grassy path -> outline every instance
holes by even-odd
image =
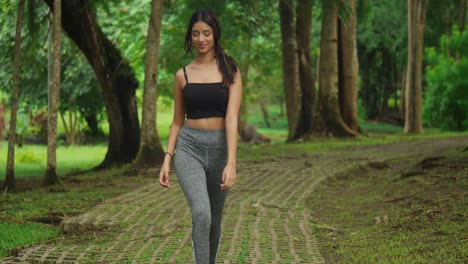
[[[468,145],[468,137],[443,139],[428,139],[374,146],[356,146],[320,153],[298,153],[285,155],[260,161],[245,161],[240,163],[238,171],[239,178],[237,186],[230,191],[225,210],[223,221],[223,234],[218,256],[218,263],[326,263],[318,249],[316,229],[312,218],[314,209],[309,206],[307,201],[320,183],[331,176],[347,171],[361,165],[404,157],[414,157],[442,151],[461,145]],[[75,217],[67,218],[61,225],[66,234],[63,238],[34,245],[23,249],[16,256],[3,259],[0,263],[193,263],[190,235],[191,231],[190,214],[181,190],[173,174],[173,188],[167,190],[154,183],[139,189],[102,202],[91,210]]]

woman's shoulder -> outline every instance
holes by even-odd
[[[192,63],[190,63],[178,69],[175,75],[178,77],[184,77],[184,71],[185,71],[191,67],[192,65]]]
[[[175,74],[174,79],[175,79],[177,83],[181,84],[182,86],[185,85],[186,81],[185,74],[186,76],[186,68],[189,67],[190,64],[189,64],[177,70]]]
[[[188,67],[186,66],[183,67],[177,70],[175,74],[175,78],[180,81],[185,79],[184,74],[184,68]]]

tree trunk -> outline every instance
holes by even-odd
[[[58,183],[56,156],[57,125],[60,85],[61,61],[61,0],[54,0],[52,33],[53,35],[53,45],[49,45],[49,49],[53,47],[53,54],[52,79],[49,83],[49,91],[48,96],[49,100],[48,109],[48,133],[47,140],[48,144],[47,153],[47,164],[45,176],[43,182],[44,185],[49,185]]]
[[[108,148],[105,159],[96,169],[101,169],[110,167],[124,163],[130,162],[136,157],[140,144],[140,132],[136,102],[135,90],[138,84],[134,74],[127,61],[123,59],[119,51],[107,38],[102,31],[97,23],[96,15],[92,7],[93,5],[90,0],[68,0],[63,2],[62,9],[63,17],[62,24],[64,29],[68,35],[83,52],[93,69],[102,90],[109,124],[109,139]],[[52,10],[52,0],[44,0]]]
[[[62,123],[65,131],[66,145],[71,146],[69,145],[74,145],[77,143],[79,135],[79,122],[78,113],[79,112],[70,110],[66,112],[65,113],[60,111],[59,112]],[[66,117],[66,113],[68,113],[68,121],[67,121]]]
[[[467,1],[465,0],[461,0],[460,5],[459,16],[458,14],[457,24],[459,32],[462,33],[464,30],[465,26],[465,22],[467,5]],[[460,54],[457,50],[455,56],[458,61],[460,60]]]
[[[427,4],[427,0],[408,0],[408,62],[406,86],[406,111],[404,133],[423,133],[422,120],[422,61],[423,49],[424,31],[425,15]]]
[[[406,87],[407,69],[408,68],[407,63],[404,68],[403,73],[401,77],[401,82],[400,101],[400,107],[399,111],[400,113],[400,117],[404,118],[406,115]]]
[[[269,116],[266,104],[264,101],[265,100],[260,100],[259,104],[261,112],[262,112],[263,119],[267,128],[270,128],[271,126],[270,122],[269,121]]]
[[[136,167],[148,167],[162,164],[164,156],[164,151],[158,135],[156,123],[157,80],[158,76],[158,63],[161,27],[163,11],[165,0],[152,0],[151,7],[151,14],[148,27],[145,64],[144,96],[143,101],[142,126],[141,133],[141,145],[136,159],[134,163]]]
[[[305,134],[312,133],[315,127],[316,94],[315,91],[313,65],[312,60],[310,43],[312,23],[312,2],[308,0],[299,0],[298,2],[296,14],[296,39],[298,47],[298,57],[299,77],[301,93],[301,113],[299,119],[298,131],[296,133],[295,138],[298,138]]]
[[[299,125],[299,117],[301,109],[300,92],[298,73],[297,50],[297,46],[294,27],[293,0],[280,0],[279,3],[280,23],[281,27],[282,47],[283,83],[286,101],[286,111],[288,122],[288,136],[287,140],[290,141],[297,139],[297,132]]]
[[[63,126],[65,131],[66,141],[67,145],[69,142],[69,138],[70,132],[71,126],[69,130],[69,128],[68,125],[69,127],[68,123],[65,118],[65,113],[61,111],[59,111],[59,114],[62,121]]]
[[[339,70],[339,92],[341,116],[346,125],[351,129],[357,132],[361,131],[358,121],[358,111],[357,107],[358,95],[358,86],[359,70],[356,39],[356,7],[355,0],[347,0],[350,7],[347,19],[348,18],[346,25],[341,19],[339,22],[339,65],[340,63]]]
[[[240,69],[243,81],[242,80],[243,89],[243,93],[242,100],[239,113],[239,117],[238,132],[240,136],[242,141],[247,141],[246,134],[245,136],[245,131],[248,125],[248,121],[247,119],[248,115],[248,111],[247,98],[249,97],[248,80],[248,75],[250,67],[251,61],[251,56],[252,36],[250,32],[247,37],[247,44],[245,48],[246,55],[245,57],[245,61],[242,61]]]
[[[393,65],[392,60],[392,56],[391,52],[387,49],[383,48],[381,52],[382,56],[382,66],[381,68],[385,74],[386,75],[382,74],[382,80],[381,78],[382,86],[382,97],[380,109],[381,117],[387,116],[389,108],[388,107],[388,103],[392,93],[393,83],[393,76],[392,67]]]
[[[14,191],[16,187],[16,183],[14,171],[14,160],[16,133],[16,124],[18,104],[19,86],[20,69],[21,55],[21,32],[23,23],[25,4],[25,0],[20,0],[19,2],[17,19],[16,24],[15,44],[14,57],[13,92],[12,90],[11,102],[10,123],[8,139],[9,139],[8,146],[6,173],[5,181],[0,190]]]
[[[87,114],[83,115],[89,129],[91,135],[94,136],[102,135],[102,131],[99,128],[98,124],[97,113],[85,113]],[[81,114],[83,114],[82,112]]]
[[[320,85],[319,96],[321,103],[321,114],[323,122],[323,128],[324,132],[330,132],[337,136],[357,136],[358,134],[347,126],[342,119],[340,112],[338,88],[338,53],[337,40],[338,36],[337,31],[337,24],[338,18],[337,3],[334,1],[324,1],[322,5],[322,20],[320,58]]]
[[[395,113],[398,113],[399,109],[398,105],[397,103],[399,98],[398,97],[399,78],[399,73],[397,63],[397,58],[394,53],[393,55],[392,53],[392,73],[393,81],[392,83],[394,88],[393,89],[394,107]]]
[[[461,0],[460,2],[460,6],[458,19],[457,23],[458,25],[458,29],[460,33],[464,31],[466,17],[467,1],[468,0]]]
[[[284,98],[282,97],[279,98],[280,104],[279,102],[280,110],[280,117],[284,117],[285,113]]]

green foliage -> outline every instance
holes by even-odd
[[[201,6],[212,8],[217,12],[223,32],[221,42],[226,51],[237,60],[244,71],[249,64],[249,73],[244,78],[244,98],[251,102],[259,100],[270,102],[279,102],[283,96],[281,81],[280,35],[277,23],[271,23],[272,20],[279,21],[277,7],[267,0],[257,1],[200,1],[172,0],[167,1],[163,16],[158,77],[158,96],[163,110],[172,107],[173,77],[176,71],[193,60],[192,56],[184,56],[183,46],[187,23],[191,13]],[[93,7],[96,11],[99,24],[106,35],[120,50],[124,58],[129,61],[142,87],[144,79],[144,59],[146,47],[146,37],[149,18],[151,1],[147,0],[135,2],[131,0],[117,1],[102,1],[92,1]],[[31,26],[23,28],[22,65],[20,82],[20,103],[28,106],[33,113],[47,105],[47,40],[49,9],[42,1],[30,1],[26,18]],[[103,121],[103,102],[100,90],[88,62],[72,41],[64,36],[62,46],[62,77],[60,111],[79,111],[81,117],[91,114],[96,114]],[[8,95],[12,84],[12,71],[15,22],[15,5],[3,8],[0,17],[2,28],[0,36],[0,57],[4,59],[0,65],[0,89]],[[137,89],[138,104],[141,105],[142,89]]]
[[[30,117],[28,125],[28,132],[29,132],[33,135],[41,141],[39,142],[46,143],[47,141],[47,131],[48,121],[47,114],[46,110],[42,109],[41,110],[33,112]]]
[[[41,162],[42,160],[33,153],[35,152],[26,151],[28,152],[23,152],[18,154],[15,158],[17,162],[24,163],[28,163],[37,164]]]
[[[430,47],[436,46],[440,44],[440,38],[443,33],[448,35],[451,33],[452,25],[456,24],[460,11],[460,0],[445,0],[443,1],[428,1],[428,4],[426,16],[426,21],[424,37],[425,46]]]
[[[123,1],[111,1],[105,4],[97,7],[97,16],[98,22],[104,33],[121,52],[123,57],[128,60],[138,80],[141,87],[144,79],[144,59],[146,47],[146,37],[151,8],[151,0],[137,1],[125,0]]]
[[[281,79],[281,48],[279,24],[271,21],[279,21],[279,17],[277,6],[271,4],[271,1],[261,0],[263,1],[232,1],[227,5],[225,15],[220,19],[223,27],[223,33],[226,37],[225,46],[229,53],[237,60],[243,76],[243,94],[245,102],[251,102],[278,103],[284,95]]]
[[[62,70],[63,80],[61,84],[61,101],[59,110],[63,113],[67,111],[80,113],[80,117],[85,117],[91,115],[95,115],[98,121],[104,120],[104,100],[93,70],[83,54],[69,38],[65,38],[63,41],[62,56]]]
[[[450,130],[459,130],[463,131],[468,129],[468,78],[465,77],[468,70],[468,40],[468,30],[461,33],[454,27],[450,38],[442,35],[440,49],[430,48],[426,49],[426,56],[428,64],[426,71],[427,90],[424,99],[424,121],[430,126],[436,126]]]
[[[12,1],[8,0],[4,0],[2,1],[3,3],[2,8],[2,12],[5,13],[12,9]]]
[[[362,102],[362,99],[360,98],[358,98],[358,104],[357,102],[358,110],[358,117],[359,119],[364,120],[368,119],[368,115],[367,110],[364,106]]]
[[[387,101],[391,94],[395,94],[401,82],[401,77],[406,63],[407,37],[407,23],[406,0],[389,1],[369,0],[360,0],[357,11],[358,12],[357,23],[357,39],[360,74],[360,89],[359,94],[369,118],[374,118],[379,116],[387,107],[388,103]]]
[[[23,28],[23,38],[21,50],[22,54],[20,76],[20,106],[25,109],[25,113],[37,116],[39,110],[47,106],[47,74],[48,48],[47,35],[49,31],[49,9],[43,1],[37,1],[29,0],[26,18],[28,26]],[[95,115],[100,122],[103,118],[104,105],[101,93],[93,71],[82,53],[70,39],[64,34],[62,41],[62,67],[60,111],[80,111],[80,116]],[[0,91],[8,97],[11,91],[13,70],[13,53],[15,26],[14,6],[10,8],[4,7],[0,16],[2,24],[0,38],[0,58],[2,58],[0,65]],[[46,129],[41,122],[33,122],[31,132],[40,134],[43,140]],[[20,111],[18,118],[17,132],[21,134],[26,130],[28,123],[26,119],[22,122]],[[103,3],[98,6],[107,6]]]
[[[16,133],[21,135],[25,133],[27,131],[29,122],[29,116],[27,112],[22,108],[18,111],[17,115],[16,132]]]
[[[362,7],[363,8],[357,11],[366,12],[366,19],[361,20],[358,16],[358,32],[357,39],[366,51],[370,51],[375,49],[384,47],[392,52],[398,52],[398,54],[405,54],[406,52],[407,27],[406,12],[406,0],[389,1],[371,0],[366,0],[369,2],[366,8]],[[405,56],[400,55],[401,59],[405,60]]]
[[[249,112],[251,113],[248,118],[248,122],[258,128],[281,129],[287,130],[288,126],[287,122],[287,118],[285,114],[281,115],[281,111],[279,105],[272,105],[267,107],[266,111],[268,112],[268,120],[265,120],[261,110],[258,106],[252,106]],[[270,125],[268,128],[267,121]]]
[[[201,8],[209,8],[213,10],[218,16],[222,15],[225,10],[226,6],[226,0],[186,0],[187,3],[189,8],[194,11]]]

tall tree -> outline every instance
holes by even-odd
[[[403,124],[404,120],[404,110],[400,104],[394,104],[391,110],[390,96],[394,96],[396,103],[401,95],[397,93],[402,89],[402,85],[403,74],[406,62],[407,34],[406,12],[407,0],[382,1],[378,0],[358,0],[356,6],[356,21],[358,30],[357,39],[359,64],[360,84],[358,93],[361,100],[362,105],[365,109],[366,118],[375,119],[385,118],[399,124]],[[402,112],[401,117],[396,110],[397,105]]]
[[[313,3],[309,0],[299,0],[296,9],[296,30],[297,50],[301,96],[301,113],[299,119],[299,125],[294,138],[299,138],[305,134],[312,133],[315,126],[316,95],[314,81],[313,62],[311,52],[311,43],[310,45],[312,26],[312,11]]]
[[[247,88],[249,83],[248,74],[250,69],[251,61],[252,39],[252,33],[248,32],[246,39],[245,51],[246,55],[245,54],[245,59],[238,61],[239,65],[238,65],[244,80],[243,81],[243,93],[241,105],[239,113],[239,120],[238,131],[240,136],[243,141],[247,141],[247,137],[244,132],[248,125],[248,105],[247,98],[248,98],[247,94],[249,90],[245,88]]]
[[[423,133],[422,120],[422,62],[424,35],[425,16],[428,0],[408,0],[408,46],[407,69],[406,86],[405,90],[406,94],[405,110],[405,120],[404,133]]]
[[[463,32],[465,27],[466,14],[467,8],[467,0],[460,0],[460,5],[459,9],[458,22],[457,20],[458,28],[459,32]]]
[[[337,30],[338,26],[338,7],[336,1],[322,1],[322,23],[320,49],[320,62],[319,66],[320,76],[320,88],[319,92],[320,104],[321,104],[319,109],[321,114],[322,126],[320,129],[338,136],[358,136],[357,132],[349,128],[343,120],[341,115],[339,95],[338,78],[338,34]]]
[[[294,4],[292,0],[280,0],[279,3],[280,23],[282,43],[283,79],[283,84],[286,101],[286,108],[288,123],[288,141],[293,141],[296,137],[296,132],[299,125],[299,117],[301,106],[298,61],[296,52],[297,48],[296,36],[294,26]]]
[[[145,75],[144,86],[143,109],[142,118],[141,141],[140,148],[137,157],[134,164],[139,167],[142,166],[154,165],[162,162],[164,153],[157,131],[156,122],[156,105],[157,95],[158,63],[161,27],[163,11],[165,0],[152,0],[151,7],[151,13],[148,27],[145,64]]]
[[[16,24],[15,45],[14,52],[14,64],[13,85],[13,89],[11,99],[10,125],[9,130],[8,154],[7,158],[6,175],[5,181],[1,188],[3,190],[14,191],[16,187],[16,183],[14,171],[14,158],[16,134],[16,123],[18,104],[19,85],[21,54],[21,33],[22,29],[25,5],[25,0],[20,0],[19,3],[17,19]]]
[[[62,7],[62,24],[63,28],[84,54],[95,72],[98,81],[104,98],[109,126],[109,139],[108,148],[105,159],[97,168],[105,168],[124,163],[131,162],[136,156],[140,143],[140,132],[136,102],[135,88],[139,85],[132,70],[128,63],[122,56],[120,52],[104,34],[97,22],[96,13],[91,0],[68,0],[63,2]],[[52,10],[52,0],[44,0],[49,6]]]
[[[269,138],[259,133],[255,126],[248,123],[249,102],[258,95],[262,91],[262,87],[258,87],[258,81],[252,82],[249,81],[257,78],[258,70],[259,65],[265,57],[260,57],[256,47],[259,43],[259,39],[265,35],[265,31],[272,32],[264,27],[259,26],[264,24],[272,18],[264,14],[272,10],[270,6],[271,2],[254,0],[245,0],[227,7],[223,21],[229,21],[224,28],[226,33],[235,33],[238,43],[229,43],[231,47],[230,49],[233,54],[237,53],[236,58],[243,80],[243,93],[239,116],[238,132],[242,141],[254,144],[265,142],[269,142]],[[260,100],[259,104],[264,106],[264,102]],[[265,52],[266,48],[264,45],[262,51]],[[267,12],[260,14],[260,10]]]
[[[339,63],[339,96],[341,115],[346,125],[351,129],[358,132],[361,130],[358,121],[358,111],[357,107],[358,95],[358,87],[359,69],[357,52],[356,33],[356,5],[355,0],[347,0],[345,4],[349,5],[349,13],[347,11],[346,22],[340,19],[339,24],[339,49],[338,53]]]
[[[52,78],[48,84],[49,88],[48,119],[48,128],[47,141],[48,145],[47,154],[47,166],[44,180],[44,184],[48,185],[58,183],[56,156],[57,125],[58,111],[59,104],[61,65],[61,0],[54,0],[52,31],[53,46],[49,44],[49,49],[53,47],[53,52],[52,56],[53,60],[52,67]]]

